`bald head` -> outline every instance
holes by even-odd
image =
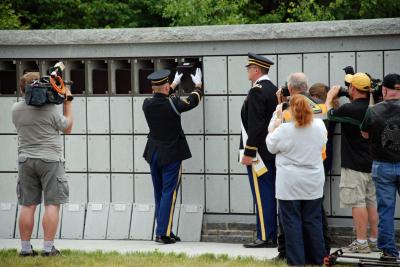
[[[308,83],[307,78],[305,74],[301,72],[297,72],[299,73],[292,73],[288,76],[288,80],[287,82],[290,93],[291,92],[295,93],[306,92],[308,88]]]

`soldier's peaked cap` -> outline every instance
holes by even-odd
[[[170,70],[165,69],[161,69],[161,70],[156,71],[147,76],[147,80],[148,78],[150,80],[152,85],[156,86],[161,85],[168,83],[169,83],[169,80]]]
[[[274,62],[267,58],[251,52],[249,52],[248,55],[248,62],[246,66],[247,67],[251,65],[257,65],[263,68],[269,69],[271,65],[274,65]]]

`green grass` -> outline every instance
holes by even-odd
[[[63,257],[51,257],[47,258],[39,256],[35,257],[22,258],[18,256],[18,252],[15,250],[0,250],[0,267],[16,267],[20,266],[33,267],[70,267],[74,266],[85,267],[120,267],[124,266],[157,267],[165,266],[172,267],[234,267],[267,267],[265,266],[277,267],[286,266],[285,262],[281,261],[266,261],[256,260],[252,258],[243,258],[239,257],[235,259],[231,259],[226,255],[215,256],[214,254],[206,254],[196,257],[189,257],[184,254],[171,253],[167,254],[156,252],[136,253],[120,254],[116,252],[86,252],[70,250],[62,250]]]

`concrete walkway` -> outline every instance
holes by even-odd
[[[57,239],[55,242],[55,246],[59,249],[66,249],[88,251],[86,252],[97,251],[111,252],[115,251],[121,253],[146,252],[179,253],[183,253],[189,256],[198,256],[203,254],[226,255],[230,258],[243,257],[251,257],[257,260],[270,260],[278,255],[277,248],[265,248],[251,249],[245,248],[240,244],[205,242],[181,242],[169,245],[164,245],[150,241],[116,240],[75,240]],[[20,249],[20,239],[0,239],[0,249]],[[35,250],[41,251],[43,244],[43,240],[37,239],[32,239],[32,244]],[[368,254],[348,254],[346,255],[359,256],[365,256],[378,259],[380,253],[376,252]],[[342,259],[338,259],[338,262],[347,263],[355,263],[359,261],[356,259]],[[337,249],[332,248],[332,252]]]
[[[242,257],[252,257],[258,260],[264,260],[271,259],[278,255],[277,248],[265,248],[251,249],[245,248],[240,244],[201,242],[181,242],[170,245],[164,245],[156,243],[152,241],[112,240],[69,240],[61,239],[55,241],[55,246],[59,249],[66,249],[88,251],[94,251],[99,250],[107,252],[116,251],[121,253],[136,252],[151,252],[156,251],[164,253],[183,253],[189,256],[197,256],[208,253],[219,255],[224,254],[231,258]],[[0,239],[0,249],[20,249],[20,239]],[[35,249],[40,251],[42,248],[42,240],[32,239],[32,244]]]

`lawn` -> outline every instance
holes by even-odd
[[[33,267],[70,267],[74,266],[85,267],[120,267],[124,266],[157,267],[165,266],[172,267],[250,267],[264,267],[268,266],[275,267],[286,266],[285,262],[281,261],[262,261],[249,258],[242,258],[230,259],[227,255],[217,256],[211,254],[207,254],[197,257],[188,257],[184,254],[166,254],[158,252],[138,253],[120,254],[116,252],[85,252],[70,250],[62,250],[63,256],[59,257],[46,258],[39,256],[35,257],[23,258],[19,257],[17,250],[0,250],[0,267],[16,267],[20,266]]]

